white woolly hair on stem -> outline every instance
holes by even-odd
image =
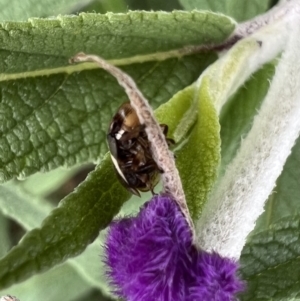
[[[163,171],[162,177],[164,192],[171,196],[178,205],[186,219],[192,233],[193,240],[194,242],[195,236],[194,226],[189,212],[186,201],[180,177],[174,161],[174,157],[168,146],[164,135],[158,123],[154,117],[153,111],[148,102],[136,85],[133,79],[128,75],[118,68],[110,64],[106,61],[98,56],[94,55],[89,55],[82,53],[80,53],[70,59],[70,62],[82,62],[91,61],[97,63],[102,68],[107,71],[116,78],[118,82],[125,90],[132,106],[136,111],[140,122],[145,125],[145,129],[150,142],[150,146],[153,156],[153,157],[157,164]]]
[[[218,51],[221,56],[225,50],[226,51],[231,48],[234,44],[240,40],[248,37],[259,31],[262,27],[268,27],[271,25],[276,25],[277,22],[281,23],[281,21],[293,13],[300,13],[300,0],[281,0],[278,4],[264,14],[259,15],[254,18],[238,24],[233,32],[226,40],[219,44],[212,45],[212,44],[205,45],[191,46],[187,46],[180,50],[181,55],[186,55],[190,53],[195,53],[200,52],[204,50],[214,50]],[[236,22],[233,19],[232,22]]]
[[[213,64],[203,72],[197,81],[197,85],[200,86],[204,78],[208,77],[211,88],[209,92],[214,102],[215,107],[218,113],[219,114],[223,106],[229,99],[245,82],[251,75],[262,67],[266,63],[271,61],[282,52],[286,43],[289,32],[288,26],[289,22],[289,18],[284,18],[279,21],[262,28],[257,32],[250,36],[238,42]]]
[[[253,229],[258,216],[263,212],[264,204],[271,192],[289,154],[299,134],[300,128],[300,67],[298,63],[300,59],[300,19],[298,13],[291,13],[290,18],[290,33],[286,47],[276,71],[268,93],[248,135],[242,144],[238,153],[229,166],[205,206],[201,217],[196,225],[197,235],[197,243],[206,251],[215,251],[223,256],[238,259],[248,235]]]
[[[246,37],[252,34],[261,28],[266,26],[270,24],[273,24],[291,14],[296,12],[300,12],[300,5],[299,0],[284,0],[265,13],[256,17],[252,19],[239,24],[238,25],[232,36]]]

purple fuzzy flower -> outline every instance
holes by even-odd
[[[217,254],[210,254],[196,249],[192,244],[191,232],[180,210],[175,202],[167,196],[154,196],[141,210],[137,217],[127,218],[112,223],[108,235],[106,249],[106,262],[109,268],[108,274],[117,295],[129,301],[229,301],[234,300],[234,295],[243,289],[242,282],[236,277],[237,265],[233,261],[221,257]]]

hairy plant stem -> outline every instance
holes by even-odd
[[[248,135],[243,141],[240,150],[226,170],[225,174],[220,180],[211,195],[203,210],[202,215],[197,224],[197,241],[202,248],[207,251],[215,251],[224,256],[238,259],[248,235],[254,228],[256,219],[263,211],[264,204],[275,185],[276,180],[282,171],[284,164],[299,134],[300,128],[300,68],[298,63],[300,59],[300,24],[297,10],[290,10],[276,26],[266,26],[263,30],[268,33],[265,37],[266,40],[261,40],[262,46],[268,43],[268,37],[273,37],[280,34],[280,29],[287,33],[285,39],[278,41],[273,38],[273,47],[278,47],[278,43],[286,42],[286,48],[279,63],[268,93]]]

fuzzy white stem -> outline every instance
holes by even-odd
[[[271,192],[298,135],[300,130],[300,63],[300,24],[299,15],[290,17],[290,34],[287,45],[277,69],[269,91],[259,113],[256,117],[252,129],[242,144],[239,152],[227,169],[225,174],[212,194],[203,211],[201,218],[197,224],[197,240],[201,248],[207,251],[215,251],[224,256],[238,259],[247,237],[254,227],[256,219],[262,213],[265,201]]]
[[[253,73],[262,67],[262,65],[273,60],[276,56],[282,52],[286,43],[289,32],[288,24],[290,23],[289,18],[284,18],[279,21],[260,29],[259,31],[248,37],[240,41],[228,51],[217,61],[203,72],[197,82],[200,86],[205,77],[209,82],[210,90],[209,92],[214,102],[215,108],[219,114],[224,104]]]
[[[281,53],[286,45],[289,34],[291,30],[290,25],[291,19],[295,15],[300,15],[300,1],[296,0],[290,0],[275,7],[268,12],[244,23],[238,25],[233,35],[245,37],[225,53],[219,53],[222,57],[213,65],[204,72],[198,80],[199,85],[203,77],[209,74],[211,86],[216,88],[211,89],[211,93],[215,95],[212,98],[216,99],[215,106],[218,113],[220,112],[224,104],[251,75],[262,67],[265,63],[269,62]],[[228,76],[228,68],[235,68],[235,72],[231,72],[231,77]],[[254,40],[257,45],[254,48]]]
[[[219,44],[215,45],[188,46],[180,50],[182,53],[182,55],[190,53],[200,52],[204,50],[213,50],[220,51],[220,53],[229,49],[237,42],[242,39],[244,39],[252,35],[264,27],[269,27],[274,25],[279,22],[288,17],[292,14],[300,12],[300,0],[281,0],[279,4],[274,7],[267,12],[252,19],[238,24],[232,34],[223,42]]]
[[[279,4],[264,14],[258,16],[248,21],[239,24],[236,29],[232,35],[237,36],[246,37],[252,34],[264,26],[273,24],[294,13],[300,13],[300,4],[299,0],[286,0],[279,3]]]
[[[94,55],[87,55],[83,53],[79,53],[69,61],[74,62],[79,62],[92,61],[96,63],[115,77],[119,83],[125,90],[126,94],[127,94],[131,104],[136,111],[140,122],[145,125],[145,129],[149,140],[151,142],[150,147],[156,163],[163,171],[162,177],[164,192],[171,196],[178,205],[186,219],[192,232],[193,239],[194,241],[195,235],[194,226],[187,205],[182,185],[177,168],[175,163],[173,154],[170,152],[164,135],[158,123],[154,117],[153,111],[148,102],[136,85],[132,78],[120,69],[110,64],[106,61],[98,56]]]

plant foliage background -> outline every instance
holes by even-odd
[[[221,173],[235,155],[242,138],[246,135],[267,91],[275,69],[276,62],[268,63],[252,76],[230,99],[220,113],[221,153],[218,135],[219,128],[215,113],[208,104],[199,107],[199,118],[196,123],[188,124],[181,135],[176,127],[190,107],[191,92],[188,87],[197,79],[203,70],[217,59],[216,53],[210,51],[178,57],[176,50],[188,45],[197,45],[222,42],[232,33],[235,24],[226,15],[240,22],[267,11],[277,1],[217,0],[146,0],[61,1],[1,0],[0,22],[0,182],[0,258],[0,296],[9,293],[23,300],[110,300],[109,288],[104,274],[105,270],[101,261],[101,249],[105,235],[105,228],[116,214],[131,214],[138,211],[139,206],[150,197],[147,193],[141,200],[132,196],[118,183],[108,157],[105,136],[110,121],[119,105],[126,100],[126,95],[111,76],[89,64],[70,66],[67,60],[79,51],[100,55],[118,64],[133,77],[154,108],[159,108],[156,113],[159,120],[170,125],[170,133],[177,142],[188,141],[177,153],[177,162],[193,216],[197,216],[216,176],[211,170],[221,161]],[[300,292],[297,282],[300,276],[299,262],[300,144],[298,140],[267,203],[265,212],[260,218],[244,249],[241,261],[241,274],[248,282],[248,289],[240,300],[297,300]],[[190,176],[192,167],[194,178],[201,179],[202,187],[196,187]],[[100,163],[93,172],[86,176],[94,167],[93,162]],[[192,9],[209,10],[201,13]],[[84,179],[83,184],[73,190]]]

